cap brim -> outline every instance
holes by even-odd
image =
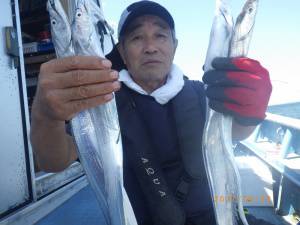
[[[157,3],[145,1],[143,4],[140,4],[136,6],[137,7],[130,10],[132,10],[129,14],[127,18],[122,26],[122,28],[120,31],[119,36],[122,36],[126,30],[126,29],[131,22],[136,18],[140,16],[147,15],[155,15],[161,18],[168,23],[168,24],[173,31],[175,26],[174,23],[174,21],[171,15],[165,8],[158,4]]]

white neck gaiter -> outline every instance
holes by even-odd
[[[152,96],[157,102],[161,104],[165,104],[174,97],[180,92],[184,85],[183,73],[180,69],[179,67],[174,64],[173,63],[170,73],[169,73],[165,84],[151,93],[152,94],[148,94],[143,88],[133,81],[133,80],[127,70],[124,69],[119,72],[119,81],[123,82],[126,86],[135,91],[141,94],[146,95]]]

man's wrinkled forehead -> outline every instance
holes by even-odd
[[[133,32],[142,27],[146,24],[149,23],[159,27],[160,28],[164,30],[171,30],[171,29],[167,22],[160,18],[160,17],[153,15],[144,15],[138,17],[129,24],[126,29],[124,34],[127,35]]]

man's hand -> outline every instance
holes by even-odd
[[[118,77],[118,73],[111,70],[111,62],[107,60],[96,57],[88,56],[76,56],[60,59],[52,60],[42,65],[40,71],[38,87],[33,106],[33,113],[40,118],[55,121],[61,121],[70,120],[77,113],[84,110],[107,102],[113,98],[112,92],[117,91],[120,87],[120,83],[117,81]]]
[[[120,83],[117,81],[118,77],[118,73],[111,70],[111,62],[107,60],[96,57],[88,56],[77,56],[53,60],[46,63],[41,66],[37,91],[32,108],[31,133],[31,141],[38,164],[42,170],[50,172],[57,172],[64,169],[77,158],[76,149],[72,138],[66,133],[65,124],[65,120],[69,120],[81,111],[110,101],[113,97],[112,93],[120,88]]]
[[[266,110],[272,89],[268,71],[261,66],[259,62],[248,58],[217,58],[213,60],[212,65],[215,70],[207,71],[203,77],[203,82],[208,85],[206,92],[206,94],[209,99],[209,106],[216,111],[231,114],[238,123],[245,126],[254,126],[260,123],[265,117]]]

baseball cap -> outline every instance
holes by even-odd
[[[171,15],[166,8],[155,2],[147,0],[143,0],[134,3],[130,5],[125,9],[121,15],[118,26],[118,38],[120,38],[124,33],[129,24],[136,18],[140,16],[147,15],[154,15],[159,17],[165,21],[170,26],[171,30],[175,30],[175,26],[174,21]]]

